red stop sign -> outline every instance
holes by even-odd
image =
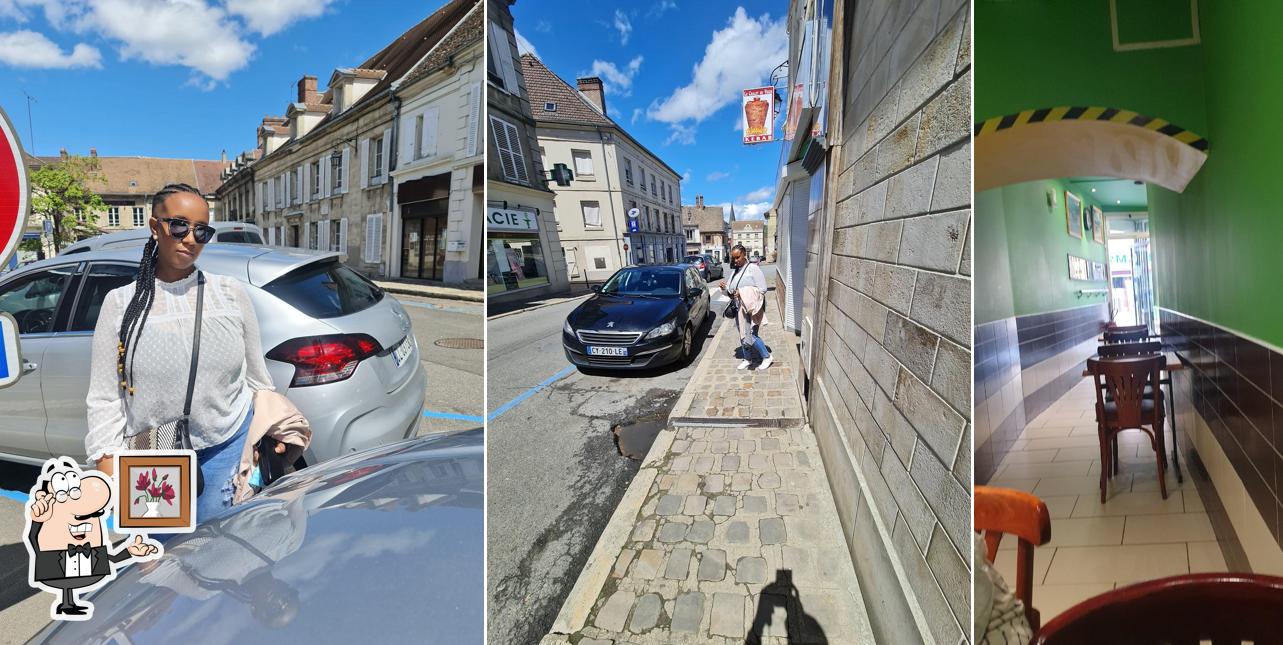
[[[30,189],[21,146],[11,122],[6,114],[0,108],[0,171],[0,246],[0,266],[7,264],[23,235],[30,205]]]

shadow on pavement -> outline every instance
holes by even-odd
[[[776,572],[776,579],[761,590],[756,611],[745,642],[750,645],[761,645],[764,629],[770,624],[774,628],[771,635],[778,636],[781,630],[778,625],[772,625],[776,608],[783,608],[786,613],[784,630],[790,643],[804,643],[827,644],[828,641],[822,628],[813,616],[806,613],[798,591],[792,580],[792,570],[779,568]]]
[[[10,544],[0,545],[0,563],[3,563],[3,570],[0,570],[0,612],[36,594],[38,590],[28,585],[28,565],[29,555],[25,545],[21,541]]]

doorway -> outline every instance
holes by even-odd
[[[1153,268],[1150,236],[1147,214],[1122,214],[1109,216],[1108,246],[1110,279],[1109,283],[1112,318],[1118,325],[1151,325],[1156,318],[1153,291]]]
[[[447,199],[436,199],[402,205],[401,278],[439,281],[443,279],[446,247]]]

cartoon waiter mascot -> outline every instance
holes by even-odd
[[[30,584],[60,596],[61,602],[51,605],[50,617],[55,620],[86,620],[92,616],[93,604],[77,605],[78,592],[90,590],[115,576],[115,565],[129,559],[152,559],[159,556],[160,546],[153,542],[145,542],[140,534],[125,548],[112,552],[106,543],[103,522],[115,499],[111,479],[97,471],[83,471],[70,459],[63,457],[46,461],[39,479],[31,492],[31,501],[26,510]]]

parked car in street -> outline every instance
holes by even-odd
[[[150,229],[146,227],[138,227],[133,229],[95,236],[74,243],[64,248],[58,255],[63,255],[98,250],[143,246],[150,237]],[[264,245],[264,240],[261,229],[257,225],[240,222],[224,222],[210,222],[216,232],[212,242]]]
[[[712,269],[712,264],[705,256],[699,255],[690,255],[685,257],[683,261],[696,269],[702,279],[706,281],[711,279],[710,273]]]
[[[602,286],[592,288],[596,293],[569,314],[563,327],[563,344],[568,360],[581,368],[606,367],[620,369],[636,369],[656,367],[679,361],[687,361],[692,357],[695,335],[711,317],[711,300],[705,282],[692,264],[667,265],[623,268],[616,272]]]
[[[484,639],[484,466],[483,430],[428,436],[364,451],[286,475],[250,500],[168,541],[159,560],[124,567],[116,579],[84,598],[95,606],[92,618],[83,622],[53,621],[32,642],[51,643],[190,643],[216,641],[231,643],[357,643],[408,642],[481,643]]]
[[[722,264],[714,260],[712,254],[704,254],[703,257],[708,267],[708,276],[705,280],[718,280],[724,278],[724,268]]]
[[[423,407],[426,378],[408,316],[401,304],[373,283],[341,263],[337,253],[292,250],[237,244],[212,244],[203,251],[197,265],[206,272],[234,277],[244,285],[257,313],[266,364],[277,391],[284,393],[310,421],[314,439],[304,458],[310,465],[348,452],[407,438],[416,432]],[[0,277],[0,310],[13,315],[19,325],[23,375],[15,384],[0,390],[0,458],[39,465],[50,456],[85,457],[86,409],[92,336],[100,309],[108,292],[135,280],[141,253],[134,249],[87,251],[40,261]],[[181,388],[176,385],[175,396],[181,405]]]

